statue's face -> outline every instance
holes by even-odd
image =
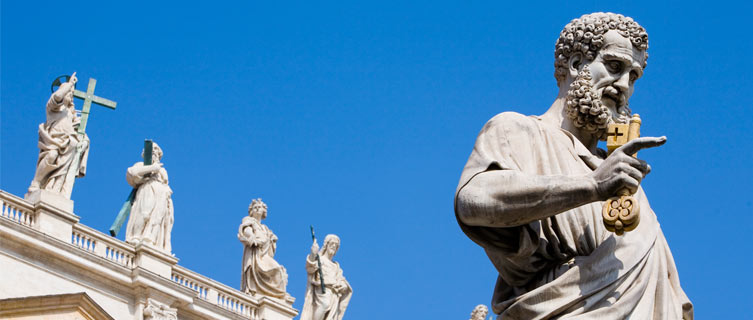
[[[154,148],[153,146],[152,157],[152,163],[157,163],[161,161],[161,157],[159,153],[160,152],[157,148],[156,145]]]
[[[253,204],[250,210],[250,216],[260,220],[264,218],[264,209],[262,205],[260,204]]]
[[[611,30],[604,35],[604,45],[594,60],[588,64],[592,77],[593,88],[598,94],[603,104],[610,110],[612,115],[616,116],[620,107],[626,106],[633,92],[635,81],[642,76],[645,57],[645,52],[632,46],[630,40],[622,36],[617,31]]]
[[[338,249],[339,245],[338,243],[334,241],[330,241],[325,245],[324,252],[327,256],[331,258],[334,257]]]

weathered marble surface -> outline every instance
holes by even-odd
[[[278,237],[266,226],[260,222],[267,217],[267,205],[259,199],[254,199],[249,207],[248,216],[243,218],[238,231],[238,238],[244,246],[241,286],[241,291],[252,294],[266,295],[279,298],[283,298],[287,295],[286,288],[288,276],[285,268],[274,259]]]
[[[558,97],[543,116],[525,116],[511,111],[494,116],[483,128],[461,176],[456,193],[455,210],[458,223],[467,236],[482,247],[499,273],[492,300],[492,310],[505,319],[543,319],[565,317],[584,319],[693,319],[693,307],[680,285],[677,269],[656,217],[639,183],[651,169],[644,161],[631,157],[638,150],[662,145],[667,138],[645,137],[632,140],[608,156],[596,144],[606,136],[606,128],[611,123],[625,123],[630,117],[629,99],[646,63],[648,40],[645,30],[631,19],[613,13],[594,13],[574,20],[560,33],[555,52],[555,75],[559,88]],[[629,189],[641,207],[641,222],[636,229],[620,237],[604,228],[601,215],[603,201],[625,188]]]
[[[66,181],[66,179],[74,179],[85,175],[88,155],[89,141],[86,136],[80,136],[75,132],[80,120],[75,111],[73,94],[77,80],[74,73],[68,82],[61,84],[58,88],[50,97],[46,106],[46,122],[39,125],[38,131],[39,135],[38,146],[40,150],[34,177],[28,190],[27,197],[40,190],[45,190],[60,194],[64,199],[70,199],[74,181]],[[83,151],[80,155],[80,162],[78,168],[71,168],[79,146]],[[75,175],[68,175],[68,170],[77,170]]]
[[[321,251],[315,240],[311,248],[311,252],[306,259],[306,269],[308,276],[307,289],[303,309],[301,313],[301,320],[342,320],[352,295],[352,288],[343,275],[343,272],[339,264],[333,260],[334,257],[340,246],[340,238],[333,234],[329,234],[325,238]],[[321,266],[324,282],[325,292],[322,294],[321,282],[319,274],[319,268],[316,256],[318,252],[321,262]]]
[[[137,190],[131,209],[126,232],[126,242],[135,245],[142,243],[148,244],[168,253],[171,253],[171,233],[174,220],[174,209],[171,197],[173,191],[169,186],[168,176],[161,160],[163,152],[157,143],[153,143],[152,164],[145,166],[142,162],[138,162],[128,169],[126,175],[127,183]]]

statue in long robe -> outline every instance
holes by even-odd
[[[352,288],[345,278],[339,264],[332,259],[339,248],[340,238],[333,234],[329,234],[325,238],[321,251],[316,242],[312,244],[311,253],[307,256],[306,263],[306,269],[308,276],[307,286],[303,310],[302,309],[300,320],[342,320],[352,295]],[[319,254],[325,290],[324,293],[322,292],[319,266],[316,257]]]
[[[539,319],[562,318],[595,319],[693,319],[693,307],[680,285],[678,273],[668,245],[640,182],[651,169],[646,162],[631,156],[641,149],[663,145],[667,138],[643,137],[632,140],[609,155],[597,147],[598,141],[603,140],[608,123],[625,123],[631,116],[627,105],[635,81],[642,75],[646,57],[647,37],[645,30],[631,19],[611,13],[594,13],[572,21],[562,32],[556,47],[555,76],[560,87],[559,96],[543,116],[526,116],[511,112],[502,113],[494,117],[483,127],[461,176],[455,199],[456,219],[465,234],[484,249],[498,273],[491,309],[502,319]],[[619,236],[607,230],[602,221],[602,203],[627,187],[640,205],[640,224],[633,230]]]
[[[126,242],[136,245],[142,243],[148,244],[168,253],[171,253],[171,232],[174,221],[174,209],[171,197],[172,191],[168,184],[168,176],[161,160],[163,153],[157,143],[153,143],[152,164],[146,165],[142,162],[138,162],[128,169],[126,175],[127,183],[137,190],[132,205],[126,232]]]
[[[258,294],[280,298],[285,298],[287,294],[286,289],[288,276],[285,268],[277,262],[274,258],[278,238],[268,227],[260,222],[267,217],[267,205],[259,199],[254,199],[249,207],[249,216],[243,218],[238,231],[238,238],[244,246],[241,286],[241,291],[252,294]]]
[[[69,170],[77,170],[75,177],[83,177],[86,172],[86,164],[88,156],[89,141],[85,134],[82,138],[77,134],[76,129],[80,122],[80,118],[76,115],[73,94],[77,80],[75,74],[66,82],[61,84],[48,100],[46,107],[46,122],[39,125],[38,130],[39,135],[38,146],[40,150],[35,174],[26,195],[41,189],[56,192],[69,199],[72,193],[73,181],[66,181]],[[83,148],[78,168],[71,168],[79,145]]]

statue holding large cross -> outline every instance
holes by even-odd
[[[75,73],[73,75],[59,77],[52,85],[53,92],[47,103],[46,110],[47,121],[39,125],[39,137],[38,146],[40,150],[35,174],[25,198],[30,197],[41,189],[58,194],[66,199],[70,199],[75,178],[85,176],[89,142],[85,130],[92,102],[112,109],[116,109],[116,103],[106,99],[94,96],[95,79],[90,79],[86,93],[75,89],[77,81]],[[84,100],[81,116],[77,116],[74,104],[74,98],[79,98]]]

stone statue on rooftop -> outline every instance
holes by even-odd
[[[455,212],[458,223],[467,236],[484,249],[498,273],[492,300],[492,310],[502,319],[538,319],[561,318],[596,319],[693,319],[693,307],[680,285],[678,273],[669,247],[640,183],[651,169],[646,162],[635,157],[636,151],[665,144],[666,137],[642,137],[634,139],[608,153],[597,146],[597,142],[606,138],[611,125],[625,125],[634,118],[628,105],[635,83],[643,74],[647,59],[648,37],[644,28],[630,18],[611,13],[592,13],[571,21],[561,32],[555,48],[555,76],[560,92],[547,112],[540,116],[526,116],[512,112],[504,112],[492,118],[482,129],[461,176],[455,199]],[[640,208],[640,223],[629,229],[613,230],[621,225],[608,225],[605,220],[610,211],[602,209],[607,199],[624,193]]]
[[[153,246],[167,253],[171,253],[171,232],[174,221],[174,209],[171,197],[173,191],[168,184],[168,176],[161,160],[164,152],[155,141],[151,153],[152,159],[150,165],[144,165],[144,162],[138,162],[127,169],[126,178],[129,185],[136,189],[136,193],[132,205],[126,231],[126,242],[136,245],[143,243]],[[145,153],[142,152],[142,159]]]
[[[342,320],[352,295],[352,289],[347,281],[339,264],[333,259],[340,246],[340,238],[332,233],[325,237],[321,251],[315,239],[312,245],[311,251],[306,260],[306,269],[308,276],[307,287],[303,309],[301,313],[301,320]]]
[[[61,84],[51,95],[46,105],[46,122],[39,125],[38,131],[39,135],[38,146],[40,150],[34,177],[28,190],[27,197],[32,193],[39,190],[47,190],[61,195],[66,199],[70,199],[74,182],[69,180],[85,176],[88,153],[89,141],[85,134],[79,135],[77,131],[81,119],[76,114],[74,103],[74,92],[77,79],[74,73],[67,81]],[[80,164],[75,168],[71,168],[74,162]],[[74,170],[76,174],[68,174],[68,170]],[[73,161],[78,156],[80,161]],[[77,152],[77,148],[81,148],[81,152]]]
[[[481,304],[480,304],[475,307],[471,313],[470,319],[468,320],[485,320],[488,314],[488,309],[485,305]]]
[[[267,217],[267,205],[260,199],[254,199],[248,209],[248,216],[243,218],[238,231],[238,238],[244,246],[241,286],[241,291],[252,294],[257,294],[279,298],[285,298],[288,276],[285,268],[274,259],[278,237],[266,226],[260,222]]]

